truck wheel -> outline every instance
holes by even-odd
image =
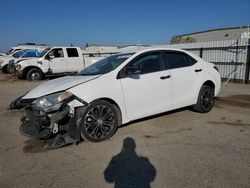
[[[200,90],[199,95],[197,101],[197,103],[193,106],[193,110],[202,113],[206,113],[210,111],[213,107],[214,103],[214,88],[210,86],[206,85],[203,85]]]
[[[6,64],[2,69],[2,73],[8,73],[7,66]]]
[[[43,76],[43,75],[42,71],[36,68],[33,68],[31,69],[27,72],[26,79],[30,81],[33,81],[42,80]]]
[[[10,66],[10,65],[11,64],[7,65],[7,72],[11,74],[14,74],[15,72],[15,67],[14,66]]]
[[[81,137],[85,140],[93,142],[99,142],[108,139],[113,136],[117,129],[120,122],[119,119],[119,113],[113,105],[106,101],[102,100],[103,101],[98,101],[89,106],[82,118],[81,123]]]

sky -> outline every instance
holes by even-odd
[[[228,27],[234,27],[250,25],[250,0],[211,0],[207,1],[197,0],[143,0],[141,1],[131,0],[37,0],[1,0],[0,5],[1,9],[0,14],[0,51],[7,51],[10,47],[20,43],[32,42],[37,43],[43,43],[51,45],[72,45],[83,47],[86,43],[90,44],[111,45],[150,44],[168,44],[172,36],[182,34],[212,29]]]

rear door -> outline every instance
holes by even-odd
[[[163,112],[171,109],[171,79],[170,74],[168,70],[164,70],[163,65],[162,57],[160,52],[152,52],[141,55],[130,62],[124,69],[129,66],[132,67],[136,67],[140,71],[140,75],[137,77],[125,77],[120,80],[123,89],[124,99],[127,115],[131,121],[132,120]]]
[[[202,82],[203,78],[203,71],[199,62],[187,54],[183,52],[175,51],[168,51],[164,53],[164,58],[166,65],[168,68],[170,72],[172,80],[172,96],[173,106],[174,108],[178,108],[190,105],[196,103],[197,98],[197,92],[199,92],[200,83]]]
[[[83,62],[82,57],[79,57],[83,55],[81,54],[79,54],[77,48],[66,48],[67,55],[68,59],[67,57],[68,68],[68,72],[77,72],[83,68]]]

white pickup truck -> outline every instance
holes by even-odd
[[[15,66],[16,72],[19,78],[25,78],[28,80],[40,80],[45,77],[53,75],[60,75],[73,74],[79,71],[85,67],[85,62],[83,58],[81,49],[78,47],[49,47],[42,52],[38,58],[34,58],[27,60],[21,61],[11,66]]]

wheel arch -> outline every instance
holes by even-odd
[[[194,104],[196,104],[198,100],[199,94],[202,87],[202,86],[207,85],[212,87],[213,89],[214,87],[214,91],[216,86],[215,84],[211,79],[207,79],[209,80],[206,80],[202,82],[201,83],[199,87],[197,88],[197,92],[195,98]]]
[[[98,101],[103,101],[101,100],[106,101],[108,102],[114,106],[118,113],[119,126],[121,126],[123,121],[122,122],[123,118],[123,114],[122,111],[120,107],[116,101],[112,99],[107,97],[102,97],[104,98],[100,98],[96,99],[89,104],[89,105],[94,103]]]
[[[38,68],[40,67],[34,66],[29,66],[24,68],[22,76],[23,76],[25,79],[29,70],[34,68],[40,70],[41,71],[43,76],[44,76],[44,74],[42,70],[43,69]]]
[[[202,86],[205,85],[209,86],[215,89],[215,84],[212,80],[209,80],[205,81],[202,85]]]

